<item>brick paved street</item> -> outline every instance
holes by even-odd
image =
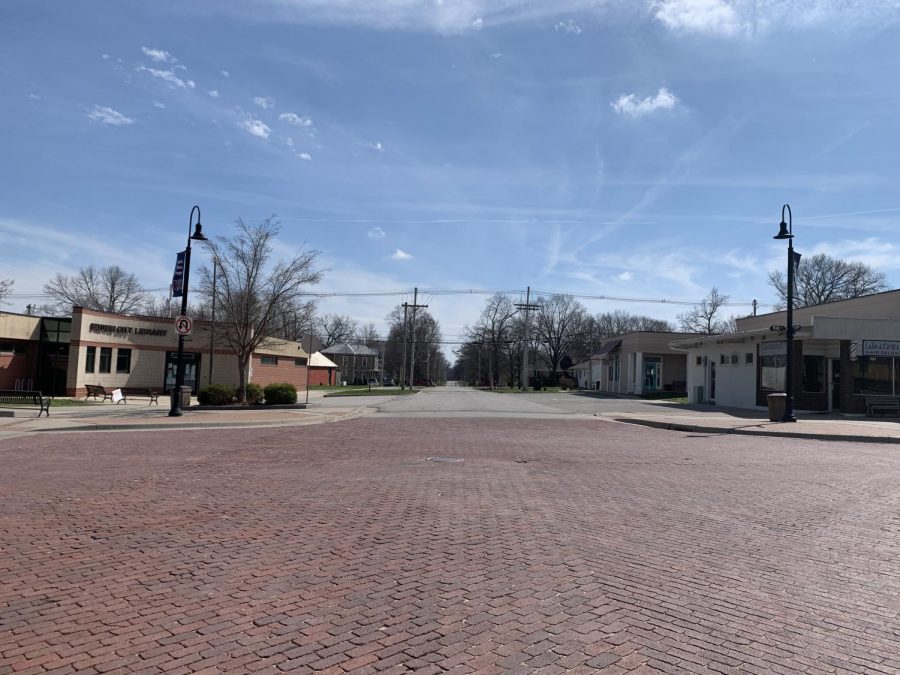
[[[387,672],[454,673],[599,672],[900,672],[900,451],[895,447],[793,440],[695,436],[598,421],[499,419],[380,419],[373,417],[325,426],[279,429],[50,435],[0,440],[0,672]]]

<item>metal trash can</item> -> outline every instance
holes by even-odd
[[[189,386],[182,386],[180,390],[181,395],[180,402],[180,408],[185,408],[191,406],[191,398],[192,388]],[[175,400],[177,390],[173,387],[170,391],[170,397]]]
[[[768,395],[767,398],[769,421],[777,422],[783,420],[786,408],[786,401],[787,397],[786,393],[774,393]]]

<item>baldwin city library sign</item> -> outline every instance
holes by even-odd
[[[169,331],[164,329],[105,324],[95,323],[89,324],[89,333],[120,337],[124,337],[129,335],[150,336],[165,337]]]

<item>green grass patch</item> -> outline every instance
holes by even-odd
[[[56,398],[51,401],[51,408],[65,407],[86,406],[99,405],[99,403],[95,403],[91,401],[87,401],[80,399],[60,398]],[[11,403],[9,404],[2,404],[0,407],[7,408],[35,408],[36,406],[30,403]]]

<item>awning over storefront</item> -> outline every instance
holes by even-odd
[[[603,356],[609,353],[618,348],[621,344],[622,340],[616,340],[605,343],[595,356]]]

